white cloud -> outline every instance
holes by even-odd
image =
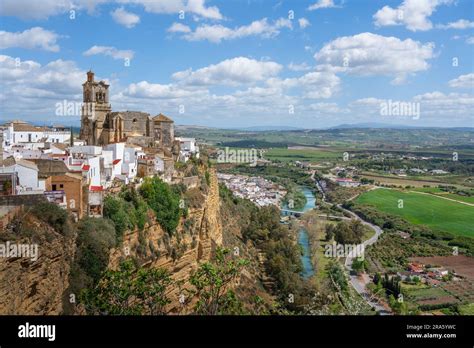
[[[468,38],[466,40],[467,45],[468,44],[474,44],[474,36],[472,36]]]
[[[80,102],[82,97],[82,88],[81,83],[85,80],[86,72],[79,69],[73,61],[56,60],[44,65],[34,61],[18,61],[13,57],[4,55],[0,55],[0,96],[0,113],[3,117],[14,118],[10,115],[15,115],[15,118],[29,119],[34,121],[34,116],[41,116],[45,118],[40,121],[50,120],[54,117],[55,104],[66,99],[70,101],[74,100]]]
[[[57,40],[60,36],[52,31],[46,30],[40,27],[36,27],[20,32],[14,32],[0,31],[0,49],[4,49],[8,48],[17,47],[29,49],[39,48],[47,51],[58,52],[60,47],[57,44]]]
[[[133,59],[135,53],[131,50],[118,50],[117,48],[110,46],[99,46],[95,45],[93,46],[83,53],[84,56],[89,56],[101,54],[107,56],[109,56],[116,60],[121,59]]]
[[[311,25],[309,21],[305,18],[299,18],[298,21],[300,28],[303,29]]]
[[[173,79],[182,84],[193,85],[229,85],[233,86],[248,83],[252,83],[264,80],[279,73],[283,67],[280,64],[269,61],[259,61],[243,57],[235,57],[237,58],[227,59],[217,64],[202,68],[195,71],[191,69],[178,72],[172,75]]]
[[[94,13],[97,6],[107,2],[107,0],[40,0],[42,1],[34,0],[2,0],[0,3],[0,15],[18,17],[24,19],[47,19],[48,17],[63,14],[72,10],[87,10],[88,13]]]
[[[191,90],[187,90],[183,89],[171,84],[162,85],[162,84],[150,83],[146,81],[140,81],[142,82],[134,83],[130,84],[123,92],[124,96],[128,96],[146,98],[156,98],[167,99],[186,98],[195,95],[203,94],[201,91]]]
[[[48,17],[63,14],[72,10],[86,10],[90,14],[96,12],[96,7],[106,3],[137,4],[143,6],[145,10],[150,13],[161,14],[176,14],[180,11],[193,14],[200,17],[216,20],[220,20],[224,18],[216,6],[212,6],[206,7],[205,0],[40,0],[2,0],[0,3],[0,15],[13,16],[25,19],[47,19]]]
[[[317,114],[325,115],[326,114],[335,114],[333,115],[346,114],[350,112],[351,111],[347,108],[342,108],[336,103],[330,103],[320,102],[318,103],[313,103],[308,105],[308,110],[315,112]]]
[[[137,15],[133,13],[127,11],[122,7],[121,7],[111,12],[111,15],[115,22],[124,26],[127,28],[133,28],[134,26],[140,22],[140,17]]]
[[[472,109],[474,106],[474,96],[469,94],[453,93],[445,94],[436,90],[435,92],[427,93],[415,96],[413,100],[421,103],[421,107],[422,115],[430,116],[438,116],[444,123],[446,126],[446,116],[454,117],[449,121],[464,119],[464,125],[472,125],[473,120],[472,115]]]
[[[158,0],[118,0],[122,3],[130,3],[143,5],[146,12],[158,14],[175,14],[184,11],[185,13],[191,13],[204,18],[216,20],[221,20],[223,17],[219,9],[215,6],[206,7],[205,0]]]
[[[177,33],[187,33],[191,32],[191,31],[190,27],[181,23],[176,23],[175,21],[167,30],[168,32]]]
[[[423,44],[419,42],[408,39],[402,41],[395,37],[387,37],[370,33],[363,33],[352,36],[340,37],[326,44],[314,56],[318,63],[317,70],[330,70],[336,72],[344,72],[361,76],[382,75],[395,77],[392,83],[397,84],[404,82],[407,76],[430,68],[427,60],[434,58],[434,43],[429,43]]]
[[[316,72],[310,72],[296,78],[288,78],[284,79],[276,78],[269,78],[265,83],[270,87],[275,88],[279,88],[283,90],[288,89],[293,89],[298,88],[302,90],[300,94],[302,98],[311,99],[325,99],[333,97],[335,93],[339,91],[340,83],[340,78],[332,72],[328,71],[318,71]]]
[[[352,115],[360,116],[364,121],[373,122],[379,122],[397,124],[406,124],[406,121],[414,122],[418,125],[433,126],[464,126],[472,124],[473,120],[471,111],[474,106],[474,96],[469,94],[453,93],[445,94],[438,91],[415,95],[414,97],[402,100],[395,100],[389,97],[385,99],[371,97],[358,99],[350,103],[349,106]],[[381,116],[381,103],[393,102],[413,103],[417,103],[415,107],[419,107],[420,112],[419,117],[415,118],[408,116]]]
[[[376,26],[385,26],[404,25],[408,30],[415,31],[424,31],[432,29],[433,25],[429,18],[439,5],[450,4],[453,0],[404,0],[401,5],[396,8],[393,8],[389,6],[385,6],[374,14],[373,17]]]
[[[309,10],[311,11],[320,9],[325,8],[335,8],[340,6],[335,5],[334,0],[318,0],[317,2],[309,6],[308,9]]]
[[[450,87],[457,88],[469,88],[474,90],[474,73],[469,73],[471,74],[461,75],[455,79],[450,80],[448,83]]]
[[[266,18],[263,19],[255,21],[248,25],[237,27],[233,29],[220,25],[203,25],[196,28],[195,31],[185,34],[183,38],[190,41],[196,41],[207,40],[214,43],[218,43],[224,40],[229,40],[251,36],[259,36],[263,38],[268,38],[276,36],[280,33],[280,29],[285,28],[293,28],[290,20],[283,18],[277,20],[270,24]]]
[[[288,65],[288,69],[292,71],[307,71],[312,69],[312,66],[309,65],[305,62],[298,64],[296,64],[292,62]]]
[[[443,29],[465,29],[474,28],[474,22],[468,20],[462,19],[459,20],[455,22],[451,22],[445,25],[439,25],[436,27]]]

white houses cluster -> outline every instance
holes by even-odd
[[[102,191],[128,183],[138,177],[157,175],[167,182],[173,181],[174,160],[185,162],[192,156],[199,157],[199,149],[194,138],[177,138],[180,143],[180,152],[174,159],[163,150],[157,149],[152,150],[127,142],[118,142],[101,146],[87,145],[81,140],[71,142],[71,131],[63,127],[38,127],[19,121],[12,121],[0,128],[0,196],[8,196],[34,194],[44,195],[64,204],[67,208],[72,197],[76,200],[84,200],[86,204],[99,206]],[[88,209],[91,215],[101,214],[101,208]],[[79,210],[78,217],[83,216]],[[70,197],[59,197],[63,194]],[[76,191],[86,192],[80,194]]]

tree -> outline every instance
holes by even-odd
[[[365,260],[359,260],[355,259],[352,264],[352,269],[358,273],[362,273],[367,269],[368,265],[367,261]]]
[[[115,228],[108,220],[100,218],[84,218],[78,223],[77,248],[76,261],[81,270],[84,271],[87,276],[93,279],[94,283],[99,280],[109,261],[109,252],[112,247],[116,246]]]
[[[214,262],[205,262],[191,275],[190,282],[193,287],[192,294],[197,296],[198,300],[195,306],[195,311],[199,314],[210,315],[225,314],[229,308],[236,308],[235,302],[232,298],[233,294],[229,292],[228,288],[231,282],[239,275],[242,270],[249,262],[243,259],[233,259],[230,255],[229,249],[217,248]]]
[[[148,176],[140,187],[139,191],[151,209],[155,212],[157,220],[165,231],[171,236],[173,234],[179,222],[180,215],[179,196],[165,183],[157,177],[149,178]]]
[[[377,272],[374,276],[373,279],[373,283],[377,285],[381,284],[382,281],[380,273]]]
[[[335,229],[333,225],[331,224],[326,224],[325,228],[325,232],[326,236],[325,237],[325,241],[331,241],[334,237],[334,231]]]
[[[361,221],[357,219],[353,219],[350,224],[350,228],[352,231],[357,244],[361,242],[365,231],[364,226]]]
[[[121,263],[118,270],[110,270],[106,271],[98,284],[91,289],[84,290],[80,296],[80,301],[85,307],[88,314],[122,315],[165,314],[165,306],[171,302],[166,296],[167,287],[171,284],[172,280],[168,272],[162,269],[149,268],[137,268],[132,260],[128,260]]]

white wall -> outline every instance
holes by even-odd
[[[89,170],[87,174],[87,178],[90,180],[89,183],[90,186],[101,186],[100,163],[100,157],[92,157],[87,160],[87,164],[90,166]]]

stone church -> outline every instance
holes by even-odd
[[[162,114],[153,117],[147,113],[135,111],[128,111],[112,112],[111,105],[109,102],[109,85],[102,81],[98,82],[94,80],[94,73],[90,70],[87,74],[87,80],[83,85],[83,101],[81,121],[80,139],[85,140],[88,145],[105,145],[118,142],[126,142],[140,145],[144,147],[170,149],[172,148],[174,141],[174,124],[173,120]]]

